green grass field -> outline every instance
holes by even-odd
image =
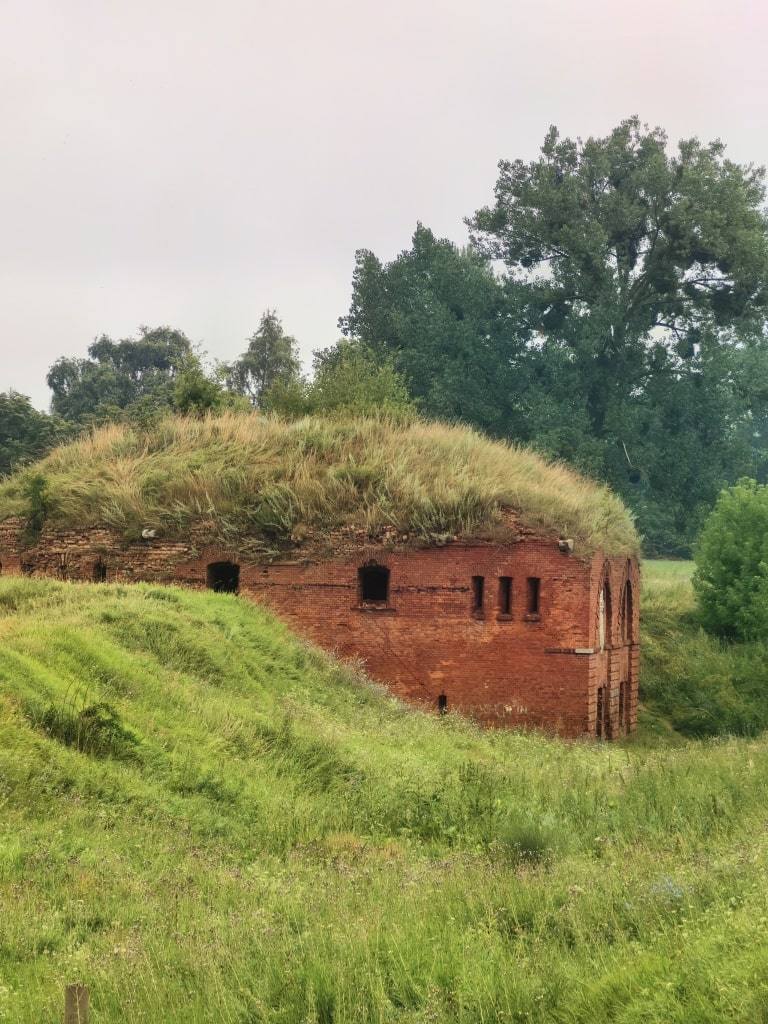
[[[626,1022],[756,1022],[768,1020],[768,837],[766,807],[768,747],[762,738],[687,740],[674,733],[675,745],[567,743],[532,735],[482,732],[457,716],[432,717],[407,708],[303,643],[264,611],[234,597],[143,586],[131,588],[3,579],[0,590],[0,1022],[48,1024],[61,1019],[63,985],[79,979],[91,987],[94,1024],[141,1022],[348,1024],[363,1022]],[[684,569],[646,566],[649,623],[658,644],[664,616],[687,629]],[[657,680],[667,679],[671,650],[650,655]],[[656,697],[652,712],[662,721],[665,709]]]

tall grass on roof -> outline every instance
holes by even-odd
[[[311,416],[292,422],[258,414],[227,413],[200,419],[169,417],[148,432],[126,425],[109,425],[52,452],[46,459],[0,483],[0,517],[25,514],[24,483],[31,473],[45,476],[52,502],[51,520],[59,526],[110,525],[127,533],[149,527],[180,534],[193,523],[209,527],[211,534],[232,544],[251,537],[281,544],[306,534],[353,528],[374,536],[391,527],[416,542],[457,535],[467,538],[503,537],[516,531],[505,512],[512,509],[520,526],[541,535],[572,537],[583,555],[600,547],[613,554],[633,553],[639,543],[630,512],[609,489],[586,479],[564,466],[552,463],[524,448],[490,440],[471,428],[419,421],[405,423],[383,418],[338,420]]]

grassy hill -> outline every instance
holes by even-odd
[[[95,1024],[140,1022],[327,1024],[459,1022],[756,1022],[768,1015],[768,837],[765,802],[768,750],[764,739],[688,742],[671,749],[556,742],[532,735],[482,732],[453,715],[442,719],[411,711],[324,655],[297,641],[269,614],[235,597],[144,586],[129,588],[4,579],[0,589],[0,1022],[49,1024],[60,1019],[63,984],[79,979],[91,986]]]
[[[551,464],[529,450],[494,441],[469,428],[416,421],[401,424],[384,418],[342,421],[310,417],[293,422],[263,416],[231,413],[201,419],[167,418],[149,431],[113,424],[51,453],[47,458],[0,483],[0,518],[43,512],[58,526],[110,525],[135,538],[146,527],[186,536],[193,525],[230,544],[254,543],[269,550],[335,531],[359,531],[376,536],[388,531],[418,543],[457,534],[475,537],[510,538],[524,530],[575,539],[579,555],[601,547],[614,555],[636,552],[639,542],[630,513],[609,488],[589,481],[562,465]],[[31,510],[28,494],[31,478],[43,476],[47,495]]]

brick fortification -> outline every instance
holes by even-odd
[[[507,545],[455,542],[441,546],[407,549],[361,544],[354,552],[333,558],[304,558],[251,564],[234,552],[197,543],[193,535],[185,542],[154,538],[128,543],[111,530],[45,531],[33,546],[24,547],[20,521],[0,523],[1,571],[74,580],[143,581],[231,589],[268,606],[318,644],[342,657],[362,659],[368,673],[403,698],[436,709],[459,710],[488,725],[540,727],[567,736],[617,737],[634,729],[637,715],[639,574],[637,560],[598,554],[586,559],[562,549],[556,540],[527,539]]]

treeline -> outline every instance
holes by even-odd
[[[296,339],[286,333],[275,311],[266,310],[241,356],[232,363],[208,362],[182,331],[169,327],[140,328],[138,336],[115,341],[103,334],[90,345],[86,358],[60,357],[49,370],[46,381],[52,393],[50,414],[37,411],[26,396],[10,391],[0,395],[0,475],[10,473],[14,467],[41,457],[55,445],[87,429],[110,421],[135,422],[149,427],[154,420],[171,412],[193,415],[229,408],[274,411],[291,417],[315,412],[361,414],[379,410],[394,415],[415,415],[416,408],[402,376],[395,371],[391,360],[374,354],[358,342],[342,339],[329,349],[315,353],[312,377],[302,374]]]
[[[635,511],[647,551],[686,554],[721,486],[746,475],[764,481],[768,475],[768,355],[765,330],[768,307],[768,247],[763,169],[728,161],[722,144],[685,140],[673,149],[661,129],[649,129],[632,117],[604,138],[572,141],[551,128],[535,161],[502,160],[492,202],[469,217],[470,245],[463,249],[418,224],[409,248],[388,264],[366,249],[356,254],[351,308],[339,321],[344,340],[316,355],[311,379],[301,376],[294,339],[284,333],[276,314],[268,310],[242,356],[230,366],[206,367],[183,334],[166,328],[142,331],[138,339],[95,341],[86,360],[61,359],[51,368],[52,418],[29,410],[29,423],[0,456],[0,468],[36,454],[62,432],[102,418],[155,415],[159,407],[191,412],[239,402],[292,415],[313,411],[418,410],[427,416],[470,423],[499,438],[524,442],[610,483]],[[21,422],[19,395],[6,396],[7,416]]]

